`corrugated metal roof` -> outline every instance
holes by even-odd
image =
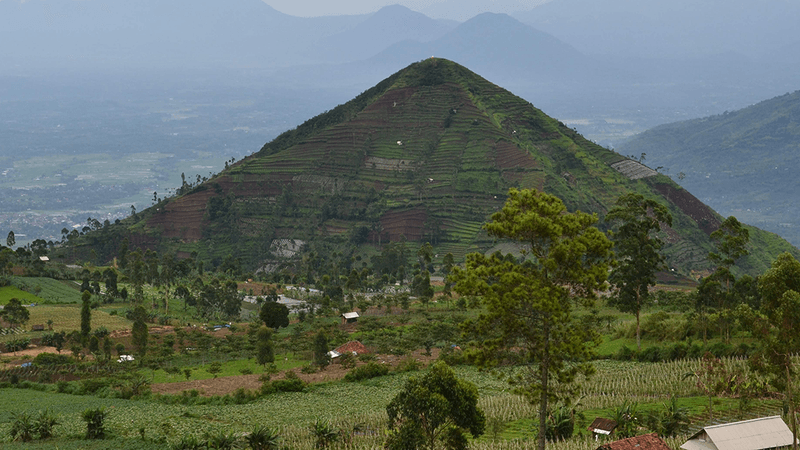
[[[356,312],[350,312],[346,313],[343,313],[342,316],[343,317],[346,319],[351,319],[360,317],[358,316],[360,315]]]
[[[697,439],[704,430],[714,447],[719,450],[759,450],[792,445],[792,432],[779,416],[766,417],[733,423],[709,426],[692,436],[691,441],[702,442]],[[680,447],[689,450],[701,450],[694,445],[686,447],[689,442]]]
[[[588,430],[593,432],[600,433],[603,431],[606,431],[602,434],[608,434],[614,430],[618,426],[617,422],[612,419],[597,417],[588,428]]]

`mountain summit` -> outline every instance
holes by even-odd
[[[330,110],[277,137],[257,152],[198,185],[185,184],[177,197],[167,199],[120,223],[134,244],[185,253],[196,251],[201,258],[212,260],[229,254],[238,255],[251,269],[280,258],[274,242],[326,243],[355,251],[402,240],[431,242],[437,254],[453,253],[457,258],[470,251],[490,249],[495,245],[480,228],[503,205],[509,187],[536,188],[561,197],[569,209],[596,212],[602,217],[621,194],[634,191],[667,205],[674,218],[674,227],[665,231],[669,264],[686,275],[706,269],[705,255],[712,249],[708,236],[720,224],[721,217],[666,176],[589,141],[525,101],[451,61],[431,58],[408,66],[347,103]],[[745,264],[750,270],[763,270],[779,251],[794,249],[776,236],[752,228],[753,249]]]

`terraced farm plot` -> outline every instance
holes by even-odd
[[[73,281],[67,280],[56,280],[51,278],[39,277],[16,277],[11,281],[15,286],[29,290],[33,290],[38,286],[41,290],[37,296],[46,302],[61,303],[79,303],[81,300],[80,286]]]

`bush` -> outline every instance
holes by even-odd
[[[96,336],[98,339],[102,339],[105,337],[109,336],[110,334],[109,330],[106,327],[102,326],[91,332],[92,336]]]
[[[33,364],[42,366],[55,365],[59,365],[74,364],[75,362],[74,358],[73,358],[68,355],[57,354],[51,353],[41,353],[33,359]]]
[[[396,368],[395,367],[395,372],[401,373],[404,372],[416,371],[422,369],[422,364],[413,358],[411,357],[402,359]]]
[[[467,359],[463,351],[451,346],[442,349],[438,358],[440,360],[444,362],[449,366],[454,366],[458,365],[467,364]]]
[[[653,346],[645,349],[639,353],[637,357],[638,361],[643,362],[649,362],[653,363],[662,361],[661,354],[661,350],[658,346]]]
[[[388,366],[375,362],[371,362],[367,364],[351,370],[345,375],[344,380],[350,382],[354,382],[386,375],[390,372]]]
[[[26,349],[30,344],[30,338],[19,338],[17,339],[10,340],[5,343],[7,353],[8,352],[14,352]]]
[[[279,392],[301,392],[306,388],[306,383],[302,380],[298,378],[294,378],[292,379],[287,379],[271,381],[263,383],[261,389],[262,395],[267,395]]]

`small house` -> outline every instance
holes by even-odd
[[[344,313],[341,315],[342,319],[342,324],[347,324],[356,323],[360,315],[356,312],[347,312],[349,313]]]
[[[44,331],[45,329],[45,325],[41,324],[35,324],[37,325],[32,325],[31,331]]]
[[[588,428],[588,431],[590,431],[595,439],[598,440],[599,436],[608,436],[612,434],[617,426],[617,422],[612,419],[608,419],[597,417]]]
[[[792,448],[793,434],[780,416],[767,417],[725,424],[709,426],[705,427],[693,435],[680,448],[687,450],[755,450]]]
[[[651,433],[611,442],[598,447],[597,450],[671,450],[669,446],[655,433]]]

